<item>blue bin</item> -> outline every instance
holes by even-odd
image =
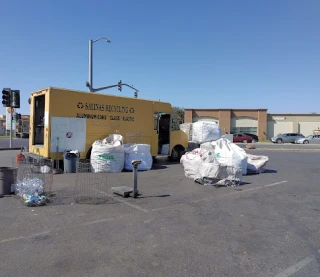
[[[74,153],[71,153],[68,151],[64,153],[64,172],[67,173],[76,173],[77,169],[76,171],[78,156],[78,155]]]

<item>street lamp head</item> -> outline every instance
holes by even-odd
[[[108,39],[104,37],[101,37],[101,38],[94,40],[90,40],[92,44],[93,43],[94,43],[100,40],[104,40],[108,43],[112,42]]]

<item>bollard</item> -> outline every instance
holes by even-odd
[[[133,191],[133,198],[137,198],[138,194],[137,183],[137,179],[138,165],[141,164],[141,160],[132,160],[133,170],[133,180],[134,184]]]

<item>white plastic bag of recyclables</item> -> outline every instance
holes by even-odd
[[[133,171],[132,160],[141,160],[141,164],[138,165],[138,171],[146,171],[151,169],[152,167],[153,161],[152,156],[150,152],[150,145],[148,144],[126,144],[124,145],[125,157],[125,162],[124,166],[126,170]]]
[[[211,141],[215,141],[221,138],[222,134],[221,135],[221,130],[218,125],[214,122],[206,121],[201,121],[193,123],[192,130],[192,141],[200,144]]]
[[[250,174],[258,174],[265,171],[265,167],[269,159],[267,156],[262,156],[247,154],[248,160],[247,173]]]
[[[215,160],[211,163],[204,163],[199,166],[199,169],[200,179],[196,180],[198,182],[205,185],[210,185],[223,186],[234,185],[239,184],[242,180],[242,173],[240,168],[232,166],[224,165],[219,164],[217,160]]]
[[[235,144],[231,142],[225,138],[222,138],[215,142],[215,148],[214,150],[216,159],[220,165],[238,168],[240,168],[242,172],[242,176],[247,174],[247,155],[244,149],[241,148]]]
[[[196,149],[183,155],[180,162],[184,168],[185,172],[185,176],[203,184],[222,185],[234,184],[234,182],[242,182],[242,175],[246,175],[247,169],[247,157],[245,151],[234,144],[223,138],[222,138],[216,141],[211,149],[203,148]]]
[[[212,163],[214,160],[214,152],[206,150],[206,149],[197,148],[190,152],[188,152],[181,157],[180,163],[183,167],[185,172],[185,176],[194,180],[201,178],[201,167],[202,167],[204,163]]]
[[[241,169],[235,166],[230,166],[219,163],[215,156],[214,152],[206,149],[202,149],[198,148],[191,152],[189,152],[182,156],[180,162],[184,169],[186,177],[192,179],[196,182],[202,184],[207,185],[224,186],[233,185],[242,181],[242,173]]]
[[[191,152],[188,152],[182,156],[180,160],[180,164],[183,166],[185,174],[186,177],[191,179],[196,180],[200,178],[199,167],[199,166],[201,163],[201,157],[198,153],[202,150],[198,148],[199,149],[195,149]]]
[[[121,135],[110,135],[109,137],[101,141],[95,141],[92,146],[91,158],[90,160],[91,164],[92,172],[109,172],[113,173],[122,171],[124,167],[124,148],[122,143],[123,139]]]

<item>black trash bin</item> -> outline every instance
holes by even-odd
[[[78,155],[74,153],[70,153],[70,151],[65,151],[64,154],[64,172],[67,173],[76,173],[76,169],[77,165]]]
[[[11,186],[14,182],[14,176],[15,168],[11,167],[0,167],[0,197],[4,197],[6,195],[10,195],[11,193]]]

